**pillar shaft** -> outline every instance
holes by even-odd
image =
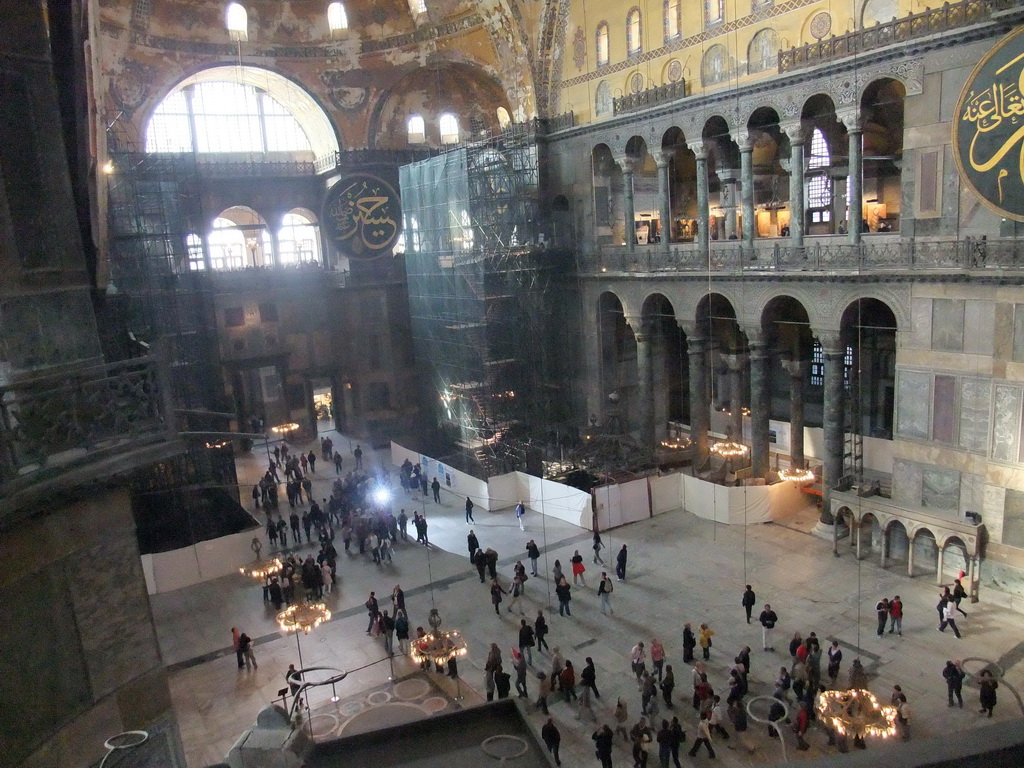
[[[795,247],[803,247],[805,214],[804,191],[804,145],[801,137],[791,137],[790,205],[791,209],[790,228],[791,244]]]
[[[696,465],[701,466],[708,457],[709,449],[708,432],[710,425],[710,405],[708,396],[707,357],[707,339],[698,336],[688,335],[687,342],[689,373],[691,439],[696,447]]]
[[[831,500],[832,490],[838,486],[843,474],[844,404],[844,352],[836,334],[834,338],[822,341],[824,370],[824,455],[823,500],[821,523],[832,525]]]
[[[804,398],[803,393],[807,367],[802,360],[788,360],[783,362],[783,367],[790,375],[790,453],[791,467],[801,469],[806,468],[804,444]]]
[[[697,199],[697,240],[699,244],[699,251],[704,261],[709,257],[710,224],[709,199],[709,186],[707,156],[701,147],[696,153]]]
[[[754,187],[754,181],[752,157],[752,146],[741,146],[741,194],[742,216],[742,239],[746,245],[752,246],[755,238]]]
[[[755,477],[767,477],[770,467],[769,444],[770,399],[769,392],[769,356],[766,344],[762,341],[750,341],[750,391],[752,472]]]
[[[634,176],[632,163],[626,162],[623,172],[625,240],[626,240],[627,251],[631,252],[635,251],[636,241],[635,208],[633,181]]]
[[[635,334],[637,349],[638,389],[638,432],[641,443],[648,445],[653,445],[654,428],[653,419],[653,397],[652,343],[650,331],[642,331]]]
[[[862,135],[860,127],[849,129],[848,138],[849,163],[848,192],[849,217],[848,226],[848,243],[857,244],[861,243],[863,212],[863,176]]]
[[[670,177],[670,169],[671,153],[665,152],[656,156],[656,160],[658,172],[658,196],[661,224],[661,239],[662,251],[667,255],[670,251],[671,234],[672,230]]]

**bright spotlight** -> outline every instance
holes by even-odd
[[[380,488],[375,491],[374,496],[375,501],[380,504],[385,504],[390,501],[390,493],[388,489],[384,488]]]

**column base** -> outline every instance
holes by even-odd
[[[811,535],[831,543],[836,535],[835,524],[823,523],[820,519],[811,530]],[[839,537],[842,538],[848,534],[848,529],[842,527],[839,531]]]

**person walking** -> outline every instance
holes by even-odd
[[[527,683],[527,663],[525,658],[521,653],[514,657],[513,668],[516,673],[516,680],[515,684],[517,692],[517,697],[522,698],[528,698]]]
[[[713,703],[711,707],[708,719],[709,730],[713,733],[721,735],[724,740],[729,740],[729,732],[724,728],[723,722],[727,716],[722,711],[720,695],[713,695],[712,698]]]
[[[772,632],[777,622],[778,618],[776,612],[771,608],[770,604],[765,604],[764,608],[759,616],[759,621],[762,627],[763,647],[764,651],[775,650],[772,643]]]
[[[614,733],[606,723],[592,734],[592,738],[595,743],[596,756],[600,760],[602,768],[612,768],[612,753]]]
[[[671,750],[672,734],[670,729],[668,719],[662,720],[661,727],[658,732],[656,738],[659,750],[659,762],[660,768],[669,768],[671,756]]]
[[[367,609],[369,619],[366,634],[370,635],[378,619],[379,613],[379,604],[374,591],[371,591],[368,599],[365,604],[365,608]]]
[[[978,680],[980,691],[979,695],[981,707],[980,712],[983,713],[988,712],[987,717],[992,718],[995,705],[997,704],[997,697],[996,690],[999,686],[990,669],[984,669],[980,674]]]
[[[694,650],[697,644],[696,638],[690,623],[685,622],[683,632],[683,663],[691,663],[694,658]]]
[[[548,704],[548,697],[551,693],[552,689],[552,684],[546,673],[540,671],[537,676],[539,681],[538,684],[538,697],[535,703],[536,707],[540,708],[545,715],[549,715]]]
[[[644,643],[640,641],[630,650],[630,660],[632,672],[636,677],[638,684],[646,670],[646,652]]]
[[[601,610],[602,614],[610,614],[614,613],[610,601],[610,596],[614,588],[611,580],[608,576],[606,572],[602,571],[601,578],[598,588],[598,593],[601,603]]]
[[[710,657],[710,650],[712,646],[712,638],[715,633],[709,626],[707,623],[701,623],[699,630],[699,643],[702,649],[703,660],[708,660]]]
[[[588,689],[592,691],[597,699],[601,698],[600,694],[596,686],[596,668],[592,657],[586,657],[585,661],[585,665],[580,674],[580,682],[581,686],[584,690]]]
[[[954,582],[954,586],[952,594],[953,601],[955,605],[956,610],[966,618],[967,614],[961,609],[960,605],[962,600],[967,597],[966,591],[962,584],[961,579],[957,578]]]
[[[899,636],[902,636],[903,603],[899,595],[895,595],[893,599],[889,601],[889,614],[890,620],[889,635],[895,631]]]
[[[641,713],[649,716],[653,719],[657,714],[657,686],[653,676],[648,672],[644,671],[639,683],[641,694]]]
[[[603,547],[603,543],[599,532],[594,530],[592,548],[594,553],[593,560],[594,563],[604,565],[604,562],[600,555],[600,552]]]
[[[566,702],[577,700],[576,685],[576,676],[574,667],[571,661],[567,659],[558,679],[560,688]]]
[[[395,634],[398,644],[400,653],[404,655],[408,653],[409,632],[410,628],[408,618],[403,608],[396,611],[394,620],[395,624]]]
[[[542,610],[538,610],[537,617],[534,622],[534,629],[538,652],[544,649],[549,649],[548,645],[545,638],[549,631],[547,623]]]
[[[358,444],[353,452],[353,456],[355,461],[355,469],[362,469],[362,462],[363,452],[360,445]]]
[[[474,531],[472,528],[467,537],[467,546],[469,553],[469,558],[471,563],[475,563],[476,552],[480,550],[480,546],[479,541]]]
[[[670,754],[675,768],[681,768],[679,757],[679,752],[680,746],[686,741],[686,734],[678,718],[673,716],[669,728],[672,739],[670,743]]]
[[[470,524],[471,522],[475,522],[473,515],[474,504],[471,498],[467,496],[465,504],[465,518],[466,524]]]
[[[955,635],[959,639],[962,637],[957,626],[955,618],[956,606],[953,600],[946,601],[943,620],[939,627],[939,632],[944,632],[947,626],[951,626]]]
[[[532,666],[532,649],[535,643],[534,629],[528,624],[525,618],[521,620],[518,638],[519,648],[519,652],[526,657],[528,666]]]
[[[937,611],[939,615],[939,623],[940,629],[944,618],[946,606],[952,597],[949,587],[944,587],[943,591],[940,595],[940,599],[936,606]]]
[[[646,768],[649,756],[649,751],[650,745],[653,741],[653,732],[647,724],[646,718],[641,717],[638,722],[634,725],[630,732],[630,739],[632,742],[632,754],[634,761],[634,768]]]
[[[586,587],[585,579],[583,575],[586,569],[583,563],[583,559],[577,548],[570,560],[573,577],[573,584],[581,583],[583,587]]]
[[[809,745],[805,739],[805,735],[809,726],[810,719],[808,702],[800,702],[799,707],[793,725],[793,730],[796,736],[797,744],[797,750],[804,751],[809,750]]]
[[[828,660],[827,673],[831,681],[833,687],[835,688],[843,655],[837,640],[833,640],[831,645],[828,650]]]
[[[614,713],[614,717],[616,722],[615,731],[615,735],[621,734],[625,741],[629,741],[629,733],[626,727],[626,723],[628,720],[628,709],[627,705],[620,696],[617,701]]]
[[[662,681],[665,656],[665,648],[657,638],[652,638],[650,648],[650,656],[652,664],[653,672],[657,674],[658,684]]]
[[[521,532],[525,530],[523,519],[526,511],[526,509],[521,499],[516,506],[515,511]]]
[[[507,593],[498,582],[495,577],[492,581],[490,589],[491,601],[494,607],[495,613],[500,616],[500,604],[502,601],[502,596]]]
[[[501,700],[509,697],[511,686],[509,673],[504,672],[503,668],[499,665],[494,675],[494,684],[498,699]]]
[[[252,645],[252,639],[246,633],[242,632],[239,637],[239,648],[244,659],[245,667],[247,669],[251,668],[258,669],[258,664],[255,657]]]
[[[556,594],[559,604],[559,616],[571,617],[571,612],[569,604],[571,600],[571,587],[563,576],[556,586]]]
[[[440,493],[441,484],[436,476],[431,482],[430,487],[432,491],[433,497],[433,502],[441,504]],[[423,481],[425,484],[425,477]]]
[[[240,670],[245,667],[245,658],[244,653],[240,646],[240,640],[241,632],[235,627],[231,627],[233,649],[236,654],[237,665]]]
[[[381,615],[379,623],[380,625],[380,632],[384,637],[384,644],[386,652],[389,656],[394,656],[393,645],[395,629],[395,620],[389,615],[387,610],[384,610]]]
[[[553,718],[549,717],[541,730],[541,736],[548,750],[554,758],[556,766],[560,766],[559,748],[561,739],[560,733],[553,720]]]
[[[875,607],[877,618],[877,636],[882,637],[885,631],[886,625],[888,621],[890,608],[889,607],[889,602],[887,598],[883,598],[877,602]]]
[[[962,685],[966,675],[958,661],[948,660],[942,673],[947,685],[948,703],[948,707],[954,707],[954,697],[956,698],[958,707],[963,708]]]
[[[703,715],[698,723],[694,742],[689,752],[690,757],[695,757],[701,745],[705,746],[710,758],[715,758],[715,753],[711,741],[711,733],[708,715]]]
[[[527,543],[526,550],[527,555],[531,562],[531,576],[538,577],[538,562],[540,555],[539,547],[533,539],[531,539]]]
[[[513,579],[510,585],[509,592],[512,598],[507,610],[511,614],[516,607],[521,616],[525,615],[521,605],[524,589],[522,576],[516,575]]]
[[[751,585],[747,584],[744,592],[742,596],[741,603],[745,611],[747,625],[751,623],[752,608],[756,603],[756,597],[755,593],[752,589]]]
[[[662,696],[668,709],[673,709],[672,695],[674,690],[675,684],[674,674],[672,665],[665,666],[665,673],[660,685]]]
[[[628,556],[627,545],[623,544],[616,557],[616,576],[618,581],[623,582],[626,578],[626,569]]]

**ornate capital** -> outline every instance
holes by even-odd
[[[800,120],[795,121],[780,123],[780,128],[790,140],[791,145],[802,145],[806,139],[804,126]]]
[[[624,174],[631,174],[634,172],[635,168],[638,163],[638,159],[628,155],[620,155],[613,158],[614,162],[618,165]]]
[[[782,367],[792,378],[803,379],[807,374],[807,369],[808,361],[797,359],[782,359],[780,362]]]
[[[674,155],[674,151],[669,149],[664,149],[653,152],[652,154],[658,169],[662,169],[668,167]]]
[[[829,356],[842,355],[846,353],[841,340],[841,335],[838,330],[830,331],[813,331],[815,336],[818,340],[822,347],[823,354]]]
[[[863,129],[862,116],[859,109],[856,106],[848,109],[837,110],[836,115],[837,119],[846,127],[849,133],[861,133]]]

